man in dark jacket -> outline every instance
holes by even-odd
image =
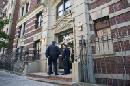
[[[49,46],[46,50],[46,56],[48,59],[48,75],[51,75],[53,73],[52,70],[52,62],[54,66],[55,75],[58,75],[57,70],[57,60],[59,56],[60,52],[60,51],[59,47],[55,45],[57,43],[54,41],[52,41],[52,45]]]
[[[65,47],[63,51],[63,55],[64,67],[64,71],[63,75],[66,74],[70,74],[70,51],[68,47],[66,46],[68,45],[64,45],[64,47]]]

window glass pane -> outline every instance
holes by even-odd
[[[26,6],[26,14],[28,12],[29,8],[29,3],[27,3]]]
[[[58,12],[63,11],[64,7],[63,9],[63,4],[61,4],[58,8]]]
[[[22,35],[24,36],[26,25],[26,21],[24,24],[23,31]]]
[[[24,16],[24,7],[22,7],[22,16]]]
[[[58,14],[58,16],[62,16],[63,15],[63,11],[60,11]]]
[[[71,8],[70,7],[71,5],[70,0],[69,0],[65,2],[65,9]]]

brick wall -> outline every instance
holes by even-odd
[[[8,52],[9,50],[9,52],[13,50],[13,46],[15,35],[16,29],[16,25],[18,20],[18,16],[20,4],[20,0],[16,0],[16,3],[13,15],[12,22],[12,23],[11,29],[10,36],[9,44],[10,42],[9,47],[7,51]]]
[[[125,13],[124,13],[120,15],[112,17],[110,20],[110,24],[111,26],[117,24],[119,24],[125,22],[130,21],[130,11]]]
[[[31,0],[30,6],[29,10],[31,11],[38,6],[37,1],[38,0]]]
[[[102,57],[103,58],[94,59],[94,68],[95,74],[113,74],[129,74],[130,72],[130,56],[128,55],[125,56],[121,54],[121,55],[118,56],[114,55],[110,57],[106,56]],[[120,28],[116,27],[112,28],[111,31],[112,40],[110,41],[113,41],[113,48],[114,52],[130,51],[130,41],[128,37],[130,34],[130,23],[128,26],[126,25],[119,27]],[[96,78],[96,82],[101,84],[107,84],[113,86],[130,86],[130,80],[116,79],[112,78],[103,78],[99,77],[101,78]],[[112,27],[116,25],[117,24],[121,24],[130,21],[130,11],[123,13],[116,16],[115,14],[113,18],[112,16],[109,21],[110,21],[110,27]],[[116,13],[114,12],[120,11],[129,7],[130,7],[130,4],[128,4],[128,0],[121,0],[116,3],[109,5],[109,14]],[[95,0],[95,2],[90,4],[90,10],[110,2],[111,0]],[[121,38],[123,39],[117,40],[114,39],[118,39]],[[124,39],[125,37],[125,41]]]
[[[90,9],[93,9],[102,5],[111,1],[112,0],[95,0],[95,2],[90,4]]]
[[[94,61],[95,65],[94,63],[95,67],[95,73],[98,74],[126,74],[124,73],[129,74],[130,72],[130,56],[122,56],[124,57],[120,56],[116,56],[114,57],[110,57],[95,59]],[[112,85],[114,84],[118,84],[116,83],[121,84],[119,82],[115,82],[116,80],[120,80],[119,79],[115,79],[105,78],[106,79],[102,78],[97,78],[96,82],[97,80],[97,84],[98,83],[106,84],[114,86],[126,86],[128,82],[130,84],[127,80],[124,80],[120,79],[121,82],[125,82],[124,81],[126,82],[125,85]],[[114,82],[109,83],[108,79],[109,81],[109,79],[112,80],[114,80]]]
[[[111,13],[115,13],[113,12],[119,11],[126,8],[130,6],[130,3],[129,5],[127,0],[120,0],[120,1],[109,6],[110,12]]]

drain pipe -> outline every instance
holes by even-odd
[[[92,54],[92,48],[90,43],[91,41],[91,37],[92,33],[91,35],[90,24],[90,19],[89,10],[89,6],[90,0],[84,0],[85,12],[86,12],[88,13],[85,13],[85,17],[87,18],[85,18],[87,22],[86,21],[87,25],[86,23],[87,31],[87,79],[89,83],[95,83],[96,81],[95,82],[94,69],[94,63],[93,58],[94,58]]]

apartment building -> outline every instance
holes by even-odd
[[[130,21],[129,23],[130,17],[129,13],[130,1],[128,0],[20,0],[19,17],[16,27],[15,37],[14,41],[13,48],[17,53],[16,56],[19,61],[23,61],[25,57],[24,56],[24,52],[29,49],[29,53],[28,60],[29,64],[27,65],[26,70],[27,73],[34,72],[47,72],[47,60],[45,56],[45,51],[47,46],[51,44],[51,41],[56,41],[58,46],[62,49],[62,44],[68,44],[72,55],[74,52],[74,63],[72,63],[72,75],[73,81],[86,81],[84,77],[90,78],[89,82],[111,85],[116,86],[125,86],[129,84],[130,78],[129,74],[130,70],[129,63],[129,29]],[[63,69],[62,63],[62,59],[59,58],[58,65],[58,69]],[[80,65],[80,61],[81,62],[86,65]],[[88,66],[87,73],[85,72]],[[94,65],[90,63],[94,63]],[[93,81],[91,81],[92,79],[93,77]],[[91,76],[86,76],[89,75]]]
[[[17,28],[15,34],[14,44],[13,45],[13,49],[16,53],[16,59],[19,61],[24,61],[24,52],[27,50],[29,50],[29,53],[28,58],[26,58],[28,62],[32,62],[28,69],[26,70],[28,71],[30,67],[33,70],[29,71],[29,72],[33,71],[31,72],[41,71],[40,64],[41,66],[40,61],[41,61],[44,54],[42,50],[44,50],[43,46],[41,45],[45,45],[44,42],[44,38],[42,38],[46,32],[47,27],[48,23],[46,21],[48,20],[47,13],[47,8],[44,3],[47,3],[43,0],[20,0],[20,4],[18,16],[18,19],[16,27]]]
[[[24,51],[29,50],[29,55],[28,60],[30,63],[27,68],[27,72],[37,72],[42,71],[47,72],[47,61],[45,55],[46,47],[51,44],[51,43],[54,39],[56,41],[58,46],[62,49],[62,45],[65,43],[69,45],[71,52],[71,54],[75,53],[75,59],[78,59],[80,52],[80,46],[79,41],[80,43],[82,35],[84,36],[84,40],[87,35],[86,34],[86,27],[89,27],[84,19],[86,19],[86,14],[88,15],[88,13],[86,13],[85,15],[86,7],[85,9],[86,3],[85,5],[84,0],[79,0],[75,1],[71,0],[51,0],[53,1],[45,0],[21,0],[20,3],[19,14],[19,18],[16,26],[17,30],[16,30],[14,42],[13,46],[14,52],[15,50],[18,54],[16,55],[17,59],[21,60],[22,61],[24,57]],[[60,59],[59,58],[59,69],[63,69],[63,66],[60,66],[64,63],[60,63],[61,62]],[[76,10],[78,9],[79,11]]]
[[[1,0],[0,3],[0,18],[2,18],[4,13],[3,10],[4,6],[7,4],[7,0]]]
[[[8,0],[6,4],[2,10],[3,10],[4,14],[2,19],[9,19],[9,24],[6,24],[3,29],[4,32],[8,35],[9,35],[10,39],[9,37],[9,43],[10,43],[8,48],[2,48],[1,50],[1,54],[4,54],[8,52],[8,53],[11,52],[12,52],[13,46],[13,40],[15,33],[14,35],[15,29],[16,24],[15,26],[17,19],[17,13],[18,15],[17,8],[19,7],[19,3],[18,0],[17,1],[13,0]]]

